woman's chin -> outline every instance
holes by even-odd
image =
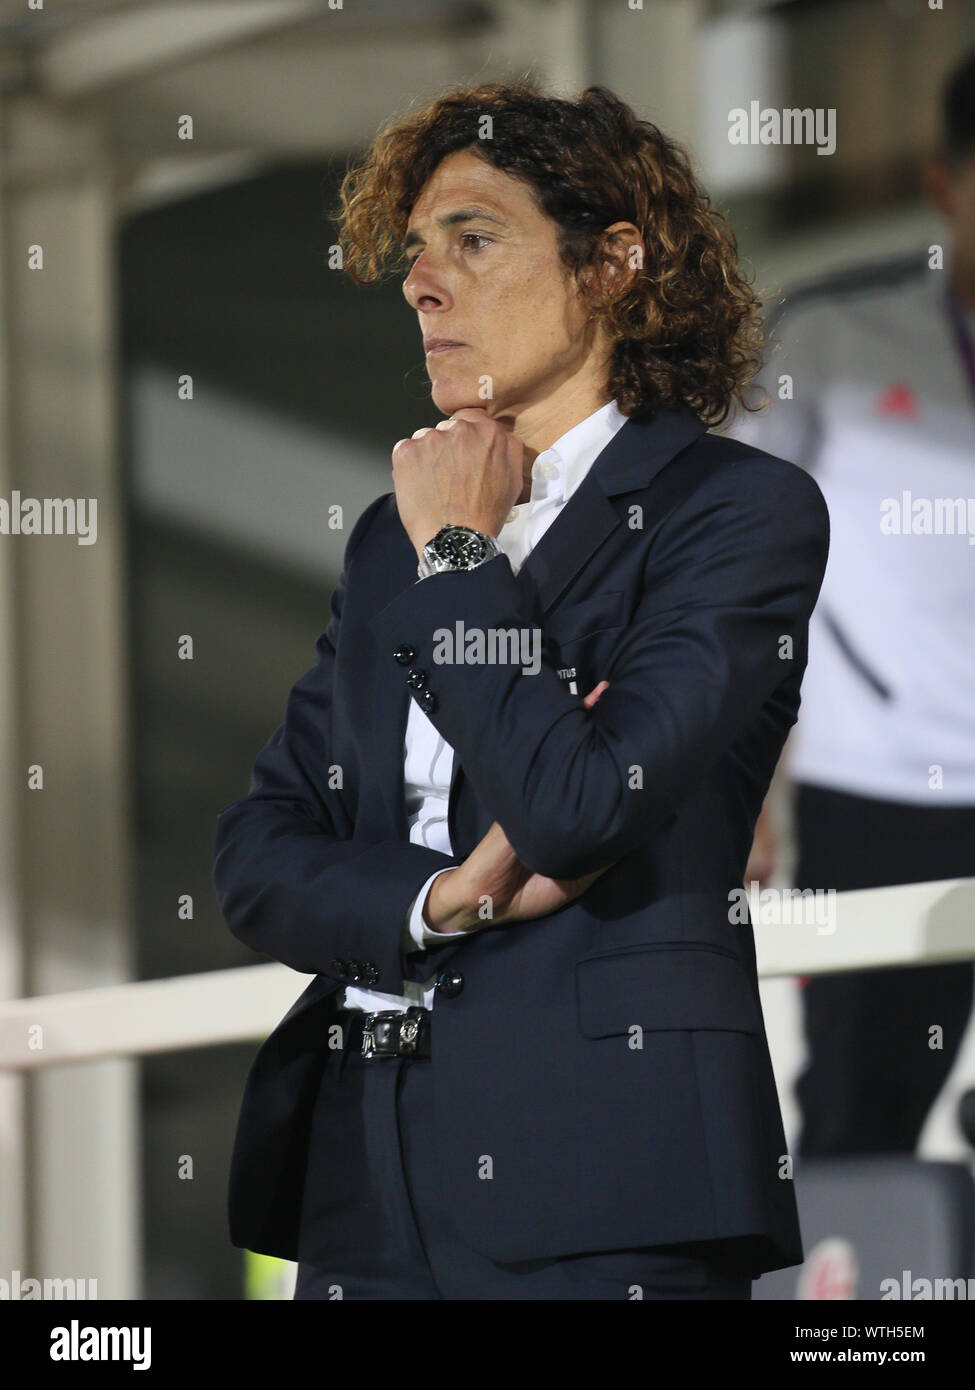
[[[472,408],[490,410],[490,402],[478,398],[476,389],[456,381],[433,381],[431,395],[433,402],[446,417],[463,408]]]

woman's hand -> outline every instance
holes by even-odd
[[[743,881],[746,888],[753,880],[760,886],[771,877],[776,870],[778,858],[778,844],[774,826],[768,812],[767,805],[763,806],[755,826],[753,841]]]
[[[441,874],[433,881],[424,909],[424,919],[432,929],[446,932],[476,929],[486,920],[479,912],[486,911],[487,919],[497,924],[532,919],[550,914],[579,896],[616,861],[576,879],[556,880],[533,872],[518,859],[499,822],[495,822],[462,865]],[[595,704],[609,683],[601,680],[583,701],[586,709]]]

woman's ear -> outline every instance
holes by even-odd
[[[601,290],[609,300],[616,297],[631,280],[642,271],[645,261],[646,250],[643,238],[636,226],[631,222],[622,221],[613,224],[604,231],[599,242],[600,254],[598,277]]]

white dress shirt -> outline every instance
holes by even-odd
[[[613,399],[561,436],[551,447],[538,454],[532,466],[530,500],[513,506],[497,538],[515,574],[587,474],[591,465],[627,420]],[[411,696],[404,750],[404,786],[410,841],[452,855],[448,826],[448,801],[455,753]],[[409,1005],[433,1006],[436,974],[424,983],[404,981],[404,994],[396,995],[348,986],[338,1006],[369,1011],[405,1010]],[[442,942],[464,934],[436,932],[423,920],[423,909],[434,878],[450,869],[435,871],[421,887],[407,913],[404,934],[407,950],[421,949],[431,942]],[[437,582],[435,574],[420,582]]]

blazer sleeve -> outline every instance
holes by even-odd
[[[369,505],[354,527],[346,548],[342,574],[330,600],[330,620],[316,643],[316,663],[291,687],[282,724],[275,730],[253,764],[248,795],[222,808],[217,817],[213,879],[219,906],[232,934],[251,948],[300,972],[328,975],[347,982],[342,965],[355,961],[373,969],[363,984],[396,994],[403,988],[407,908],[434,871],[457,866],[462,860],[409,841],[394,839],[369,844],[350,837],[349,818],[336,790],[329,786],[330,751],[328,747],[336,653],[352,555],[388,493]]]
[[[728,750],[774,691],[806,659],[808,622],[822,583],[829,545],[829,516],[823,495],[811,476],[783,460],[752,453],[716,471],[667,517],[653,538],[645,563],[642,596],[614,648],[606,690],[590,711],[560,682],[554,665],[544,660],[536,673],[523,674],[517,663],[433,664],[433,634],[462,619],[467,628],[522,628],[532,622],[506,556],[498,556],[472,571],[436,574],[394,598],[372,623],[392,649],[397,639],[412,643],[438,703],[428,716],[459,757],[476,793],[499,821],[520,860],[536,872],[558,879],[576,878],[625,856],[671,816],[684,796]]]

